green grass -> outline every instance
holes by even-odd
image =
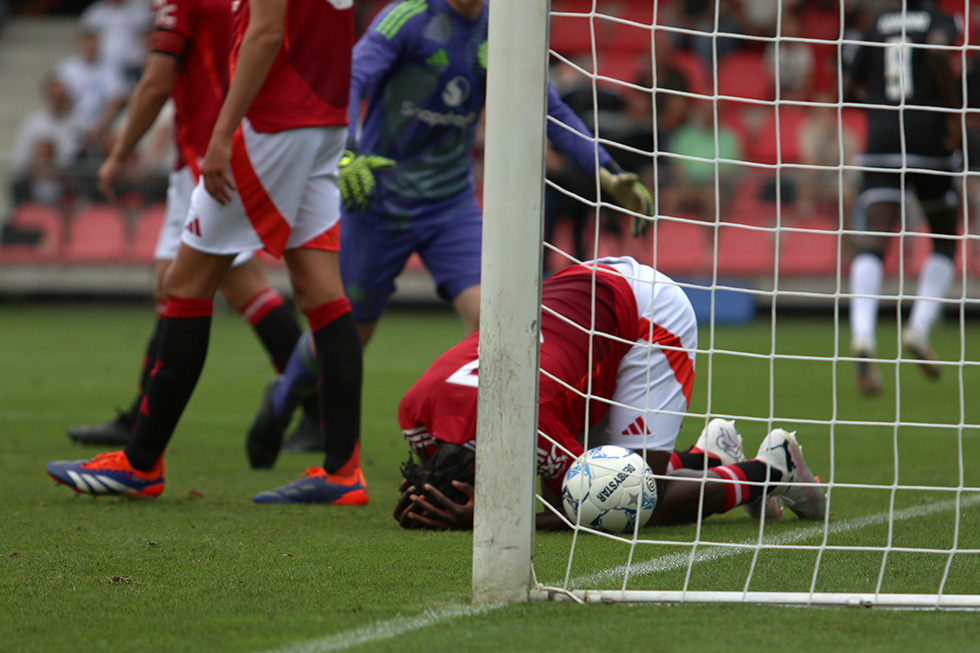
[[[367,354],[363,427],[364,466],[373,499],[365,509],[252,505],[251,494],[293,480],[317,455],[282,455],[274,471],[248,470],[243,437],[270,371],[255,338],[238,317],[220,312],[213,328],[208,364],[168,453],[167,490],[156,502],[77,496],[47,480],[42,468],[50,460],[96,453],[70,444],[63,433],[68,425],[102,421],[131,399],[138,361],[153,317],[149,307],[1,306],[0,316],[0,650],[262,650],[314,642],[300,651],[352,644],[358,650],[448,651],[549,650],[845,650],[975,650],[979,628],[974,614],[845,609],[795,609],[749,606],[579,606],[564,604],[513,605],[483,612],[469,612],[471,534],[402,532],[390,516],[397,495],[398,465],[408,454],[395,418],[398,398],[434,358],[463,334],[458,320],[444,312],[393,312],[384,319]],[[980,372],[969,365],[934,384],[922,380],[911,364],[885,367],[886,392],[871,401],[854,397],[851,365],[824,361],[776,360],[770,385],[769,362],[720,354],[700,357],[692,413],[704,414],[710,376],[712,413],[746,415],[739,423],[750,455],[762,438],[768,417],[797,430],[813,469],[827,480],[831,473],[838,484],[890,484],[894,479],[934,487],[959,485],[958,450],[970,461],[980,457],[980,406],[958,398],[977,396]],[[980,537],[978,509],[964,508],[957,533],[953,511],[941,510],[897,522],[845,528],[828,536],[828,545],[949,548],[956,533],[960,547],[976,547]],[[701,346],[768,354],[829,357],[842,354],[829,319],[780,319],[774,345],[768,322],[702,332]],[[744,553],[695,564],[688,579],[686,565],[631,578],[630,589],[742,589],[754,558]],[[840,487],[831,496],[831,524],[852,525],[889,509],[941,506],[948,492]],[[881,552],[828,550],[821,556],[816,588],[828,591],[874,592],[882,566]],[[755,561],[750,589],[808,591],[814,576],[815,550],[764,550]],[[936,592],[949,557],[940,553],[890,553],[881,588],[898,592]],[[604,538],[579,537],[571,577],[626,563],[630,547]],[[573,537],[568,533],[544,533],[536,539],[535,566],[539,581],[562,583]],[[759,528],[737,509],[704,522],[701,540],[738,543],[759,537]],[[694,526],[644,531],[662,543],[640,543],[632,553],[635,562],[657,559],[680,550],[661,542],[690,542],[698,532]],[[946,592],[975,593],[980,580],[977,556],[961,555],[953,560]],[[957,326],[947,325],[934,337],[943,360],[961,358]],[[780,523],[767,524],[766,537],[789,537],[805,526],[788,514]],[[964,359],[980,360],[977,325],[968,325]],[[704,419],[689,417],[678,445],[693,443]],[[966,486],[980,485],[976,470],[963,469]],[[895,336],[882,329],[883,354]],[[890,426],[900,420],[934,426]],[[942,428],[962,421],[973,429]],[[412,630],[413,618],[432,624]],[[410,629],[385,640],[380,633]],[[832,429],[819,421],[844,420]],[[820,536],[798,542],[818,546]],[[615,578],[597,586],[618,588]]]

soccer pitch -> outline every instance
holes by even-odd
[[[250,495],[292,480],[319,456],[283,454],[272,472],[248,470],[243,438],[271,370],[256,339],[241,319],[227,311],[216,314],[205,372],[168,453],[167,489],[156,502],[75,496],[46,477],[43,466],[52,459],[89,457],[99,450],[69,444],[66,426],[105,420],[132,399],[139,361],[153,318],[152,307],[3,306],[0,310],[0,583],[0,649],[12,651],[148,649],[175,651],[336,650],[467,651],[616,650],[975,650],[980,628],[974,613],[744,606],[585,606],[550,604],[474,607],[469,604],[471,533],[402,532],[392,518],[401,462],[409,452],[395,420],[398,399],[430,362],[463,334],[456,317],[442,312],[388,313],[366,353],[362,448],[372,502],[365,508],[252,505]],[[855,397],[852,364],[827,360],[767,360],[720,353],[699,359],[692,413],[705,413],[710,381],[712,413],[779,418],[778,425],[797,430],[812,470],[826,479],[831,453],[829,428],[807,422],[837,419],[833,440],[837,483],[953,487],[960,483],[956,429],[903,425],[897,447],[890,423],[977,424],[980,406],[958,399],[979,394],[980,369],[946,370],[938,384],[923,380],[911,364],[884,367],[885,391],[875,400]],[[951,545],[954,532],[952,493],[842,487],[833,493],[829,544],[942,549]],[[701,331],[702,349],[830,358],[837,352],[831,318],[779,318],[774,342],[770,322]],[[763,551],[754,562],[752,590],[809,591],[817,552],[805,550]],[[881,566],[880,551],[824,552],[816,590],[874,592]],[[593,587],[618,587],[629,547],[601,537],[579,537],[571,576]],[[639,544],[630,589],[681,589],[687,575],[687,558],[676,546]],[[705,546],[688,582],[691,589],[742,589],[754,557],[750,551]],[[891,552],[882,591],[935,593],[948,555]],[[570,533],[543,533],[536,538],[535,569],[541,583],[562,582],[572,541]],[[756,541],[760,528],[739,509],[703,522],[700,539],[728,543]],[[781,522],[766,525],[765,537],[775,543],[819,545],[824,535],[819,524],[799,522],[788,510]],[[947,593],[976,593],[980,579],[976,557],[961,556],[951,565]],[[980,513],[973,495],[964,495],[958,536],[960,548],[976,548],[980,538]],[[940,359],[957,359],[960,351],[959,325],[946,323],[933,336]],[[743,419],[738,422],[750,457],[765,433],[766,423]],[[965,360],[980,360],[979,325],[967,322]],[[980,460],[980,437],[972,429],[962,435],[963,460]],[[691,541],[695,525],[644,533],[664,540]],[[704,420],[689,417],[677,445],[692,445]],[[888,356],[896,334],[883,327],[881,354]],[[961,470],[967,487],[980,484],[974,468]],[[891,531],[884,518],[893,504],[897,519]]]

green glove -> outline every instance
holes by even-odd
[[[624,172],[618,165],[612,164],[600,169],[600,184],[603,191],[609,193],[622,208],[632,213],[641,215],[633,215],[630,234],[634,237],[639,237],[643,235],[652,223],[655,205],[651,194],[645,186],[639,182],[636,174]]]
[[[390,168],[396,165],[396,161],[380,156],[368,154],[357,154],[351,150],[346,149],[339,163],[339,184],[344,206],[347,210],[364,210],[375,193],[376,185],[374,171]]]

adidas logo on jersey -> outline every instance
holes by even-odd
[[[426,60],[427,65],[437,67],[445,67],[449,65],[448,57],[444,49],[442,47]]]
[[[185,230],[196,236],[200,237],[201,233],[200,222],[198,218],[194,218],[187,223],[185,227]]]

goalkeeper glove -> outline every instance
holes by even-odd
[[[390,168],[396,165],[396,161],[381,156],[366,154],[357,154],[348,148],[344,153],[339,163],[339,184],[342,198],[345,208],[349,210],[364,210],[375,193],[376,188],[375,171]]]
[[[632,237],[641,237],[653,222],[649,217],[653,216],[655,204],[650,192],[643,184],[639,182],[636,174],[623,171],[616,162],[612,162],[599,169],[601,189],[612,196],[621,207],[635,214],[632,219],[631,230]]]

